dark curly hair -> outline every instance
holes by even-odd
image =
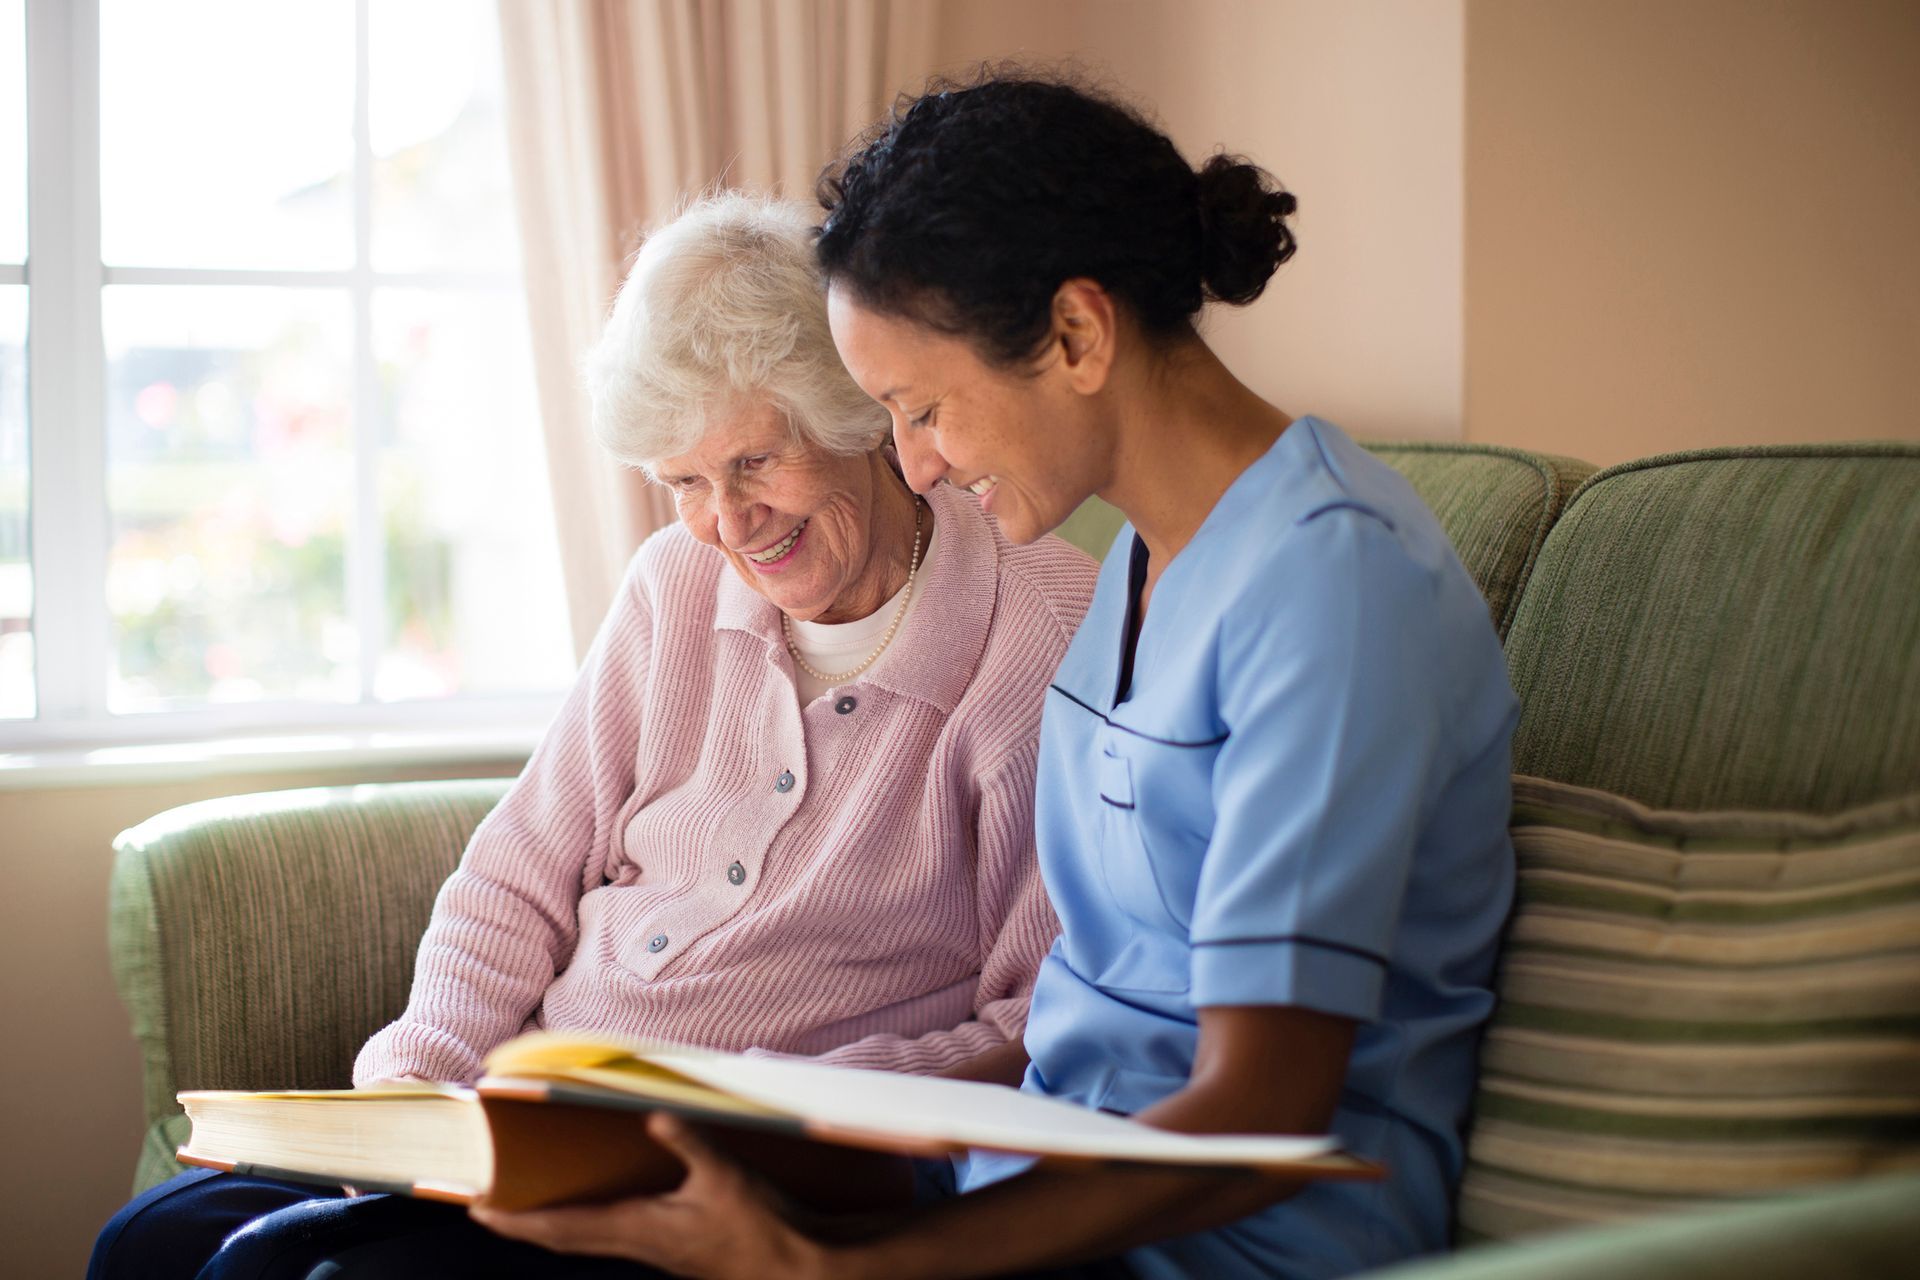
[[[1047,336],[1056,288],[1070,278],[1094,279],[1125,305],[1146,331],[1162,338],[1191,336],[1193,318],[1210,299],[1240,306],[1260,296],[1273,272],[1296,251],[1287,222],[1297,202],[1263,170],[1236,155],[1214,154],[1196,173],[1167,137],[1130,108],[1088,87],[1023,74],[987,71],[969,83],[938,82],[917,98],[906,99],[820,180],[818,196],[827,213],[817,244],[826,275],[873,310],[914,319],[971,340],[987,359],[1009,365],[1031,357]]]

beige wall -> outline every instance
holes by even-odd
[[[216,796],[297,787],[434,777],[499,776],[517,771],[519,760],[492,765],[463,764],[450,769],[354,770],[211,778],[160,785],[0,790],[0,1024],[7,1036],[0,1058],[0,1097],[6,1098],[7,1159],[0,1166],[0,1236],[6,1240],[4,1274],[22,1277],[80,1276],[93,1236],[128,1194],[142,1129],[139,1057],[108,968],[106,910],[112,839],[118,832],[170,807]]]
[[[1075,56],[1156,112],[1190,161],[1224,146],[1264,165],[1299,196],[1299,252],[1262,299],[1246,310],[1217,309],[1208,336],[1243,380],[1290,412],[1318,412],[1363,435],[1455,439],[1461,432],[1462,354],[1463,10],[1461,0],[1069,0],[966,0],[943,7],[936,45],[945,67],[1013,55],[1045,60]]]
[[[1611,462],[1668,450],[1721,444],[1920,436],[1920,4],[1905,0],[1472,0],[1466,22],[1466,413],[1470,436]]]
[[[1214,343],[1245,380],[1289,410],[1322,412],[1366,435],[1458,436],[1572,454],[1602,463],[1704,445],[1920,436],[1920,166],[1920,10],[1911,0],[1358,0],[969,0],[940,7],[936,48],[948,70],[985,57],[1078,58],[1154,109],[1191,159],[1222,143],[1263,163],[1301,196],[1301,252],[1257,305],[1213,319]]]

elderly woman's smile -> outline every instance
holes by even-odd
[[[748,559],[762,572],[771,572],[787,561],[808,522],[804,520],[781,541],[762,551],[750,551],[745,553]]]
[[[690,451],[654,461],[652,473],[673,491],[680,520],[696,539],[721,551],[742,579],[794,620],[838,623],[864,618],[883,606],[906,582],[916,539],[915,501],[879,450],[840,455],[790,427],[787,413],[763,399],[712,421]]]

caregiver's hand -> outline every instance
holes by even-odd
[[[505,1213],[475,1205],[471,1217],[493,1231],[563,1253],[627,1258],[698,1280],[758,1280],[762,1277],[826,1277],[831,1275],[825,1247],[805,1237],[787,1222],[775,1194],[704,1140],[691,1126],[666,1113],[653,1114],[647,1131],[687,1166],[688,1174],[679,1188],[655,1197],[631,1198],[608,1204]]]

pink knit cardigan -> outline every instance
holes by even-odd
[[[485,819],[434,905],[405,1015],[370,1039],[355,1062],[355,1083],[405,1075],[470,1082],[490,1048],[525,1028],[593,1029],[725,1048],[816,1055],[842,1064],[931,1073],[1022,1034],[1034,974],[1058,929],[1035,864],[1032,806],[1042,693],[1088,605],[1096,573],[1092,560],[1055,538],[1015,548],[969,496],[941,485],[931,498],[938,547],[926,584],[885,656],[858,679],[800,708],[777,611],[714,552],[674,526],[644,543],[558,717],[502,803]]]

